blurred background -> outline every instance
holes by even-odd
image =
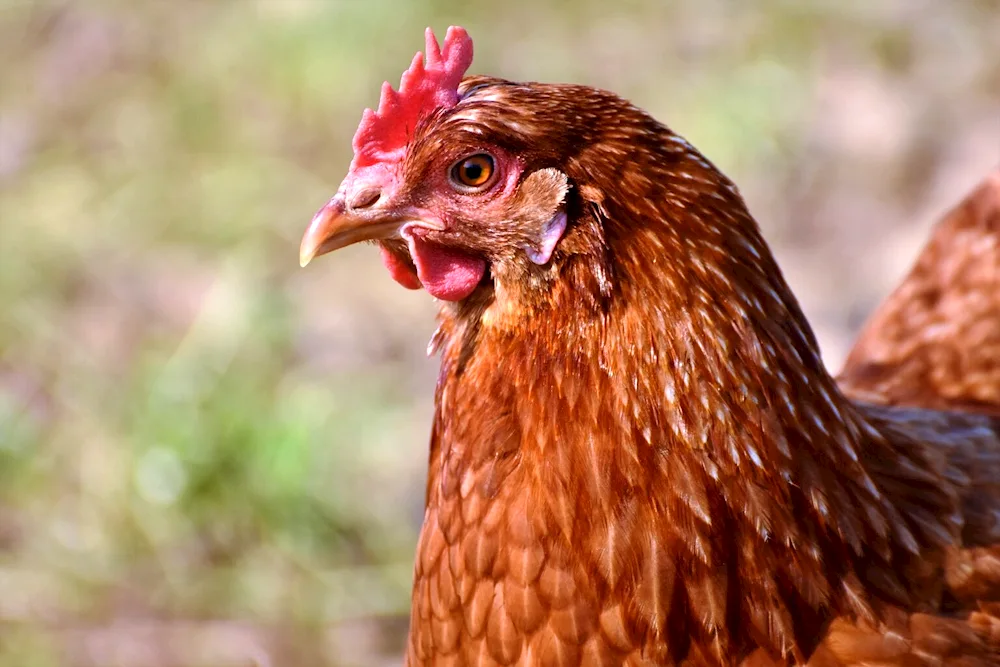
[[[493,3],[446,0],[0,0],[0,664],[147,667],[258,665],[397,665],[406,625],[413,551],[422,511],[424,467],[437,362],[423,355],[436,311],[430,297],[393,284],[371,247],[350,248],[300,271],[296,246],[310,216],[335,190],[350,160],[350,141],[363,108],[376,103],[380,82],[397,79],[422,41],[422,28],[463,24],[477,41],[473,71],[512,78],[586,83],[617,90],[686,136],[739,184],[820,336],[828,365],[837,369],[858,326],[906,270],[936,219],[1000,161],[1000,4],[995,0],[866,2],[767,0],[739,5],[725,0],[574,0],[515,0]]]

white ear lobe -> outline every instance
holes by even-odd
[[[557,244],[565,232],[567,224],[567,217],[565,211],[557,211],[543,228],[535,246],[526,245],[525,250],[530,260],[537,265],[543,265],[549,262]]]

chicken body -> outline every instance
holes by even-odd
[[[989,462],[975,495],[989,499],[980,523],[993,519],[1000,497],[996,431],[986,420],[902,410],[881,410],[847,401],[823,369],[814,338],[735,189],[685,142],[633,111],[644,127],[629,130],[633,143],[651,153],[608,175],[570,215],[580,230],[603,229],[602,243],[567,235],[567,259],[541,302],[488,291],[442,309],[442,365],[432,439],[426,515],[417,557],[409,664],[495,665],[668,665],[686,661],[728,665],[752,657],[802,662],[812,654],[835,618],[846,619],[820,652],[837,664],[892,657],[914,661],[910,611],[939,612],[943,601],[948,549],[962,544],[962,499],[970,479],[953,465],[962,457],[970,468]],[[593,138],[594,154],[581,156],[577,178],[606,169],[612,141]],[[529,100],[497,83],[504,109],[529,109]],[[989,545],[1000,539],[993,524],[973,530]],[[968,634],[969,649],[993,656],[967,628],[949,628]],[[556,88],[547,95],[579,99],[581,90]]]
[[[407,287],[422,284],[444,301],[432,347],[441,353],[424,523],[417,551],[407,666],[628,667],[687,664],[1000,664],[1000,620],[976,604],[1000,597],[1000,425],[988,417],[859,403],[846,398],[822,365],[814,336],[734,185],[684,140],[618,96],[578,85],[522,84],[470,76],[444,104],[422,113],[399,158],[374,175],[351,173],[338,194],[315,218],[303,243],[303,258],[362,239],[377,239],[393,276]]]
[[[904,280],[866,324],[839,377],[840,385],[855,395],[866,396],[875,401],[942,409],[961,409],[1000,414],[1000,170],[995,170],[937,225],[931,239]]]

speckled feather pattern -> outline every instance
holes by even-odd
[[[866,324],[839,378],[843,387],[858,396],[870,394],[873,400],[942,409],[955,408],[1000,413],[1000,169],[987,178],[937,225],[930,240],[906,278]]]
[[[504,226],[478,231],[469,248],[489,248],[492,279],[460,303],[444,303],[432,348],[442,354],[429,461],[426,513],[417,551],[407,666],[631,667],[684,664],[998,664],[1000,621],[985,604],[1000,595],[1000,563],[994,553],[1000,507],[998,425],[987,417],[851,402],[822,367],[816,340],[735,187],[683,139],[616,96],[584,87],[512,83],[475,76],[464,81],[457,106],[426,118],[413,133],[404,168],[408,181],[423,183],[426,166],[453,145],[495,147],[517,156],[525,174]],[[514,223],[550,214],[554,206],[564,206],[570,224],[549,265],[513,261],[525,227]],[[543,169],[566,176],[561,182],[530,177]]]

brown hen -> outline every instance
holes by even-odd
[[[405,287],[423,287],[440,300],[440,327],[431,344],[442,358],[431,438],[425,519],[417,551],[407,665],[593,667],[693,664],[999,664],[1000,622],[988,604],[1000,595],[1000,456],[999,425],[982,416],[879,406],[847,400],[822,365],[816,340],[735,186],[688,143],[626,100],[592,88],[462,76],[472,60],[472,43],[462,29],[451,28],[441,49],[428,30],[426,66],[418,53],[396,94],[386,83],[378,111],[366,111],[354,140],[355,158],[339,191],[314,218],[302,242],[302,262],[353,242],[376,240],[391,274]]]
[[[959,408],[1000,414],[1000,169],[990,174],[979,186],[941,220],[908,276],[867,322],[838,379],[842,387],[857,396],[867,395],[872,400],[941,409]]]

